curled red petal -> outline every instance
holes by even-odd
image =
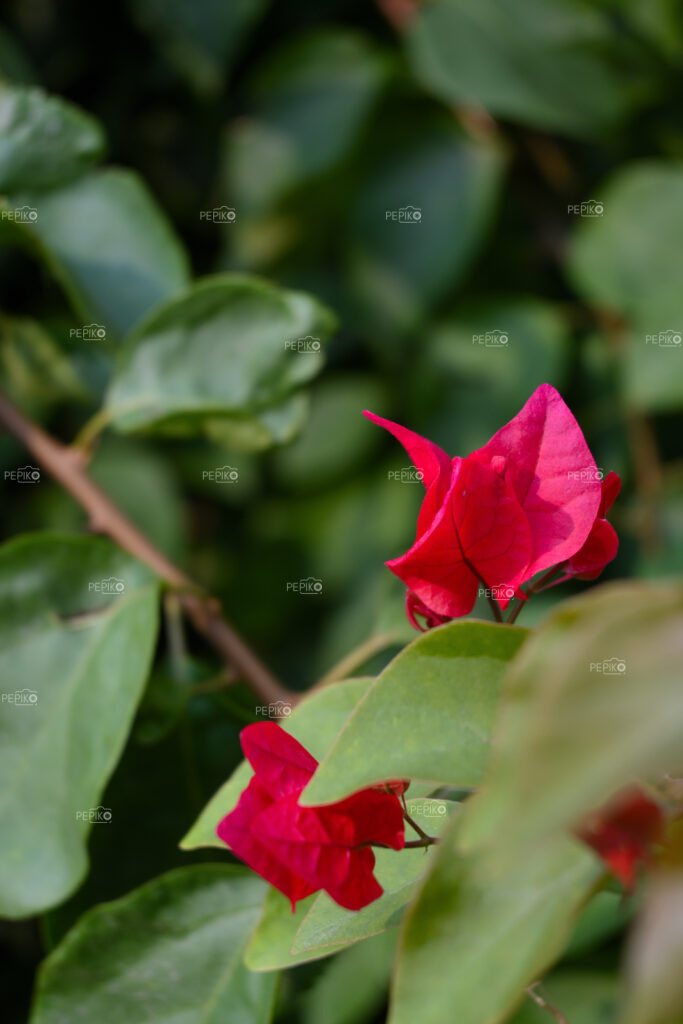
[[[318,763],[300,743],[274,722],[260,722],[248,726],[241,731],[240,738],[243,751],[261,784],[275,799],[292,793],[299,794],[311,779]]]

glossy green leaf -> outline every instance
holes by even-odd
[[[643,901],[642,911],[630,937],[625,960],[626,974],[625,980],[626,990],[620,1021],[624,1024],[669,1024],[683,1020],[683,978],[680,967],[683,962],[683,871],[667,869],[651,880]]]
[[[506,836],[506,847],[535,842],[541,834],[568,827],[631,779],[677,768],[683,753],[683,704],[680,687],[680,667],[683,645],[680,623],[683,610],[683,590],[675,584],[606,584],[570,601],[564,602],[529,640],[510,669],[503,688],[486,790],[479,804],[486,835],[490,832],[488,817],[494,817],[498,833]],[[470,830],[476,844],[476,829]]]
[[[365,786],[393,778],[421,779],[466,787],[478,785],[487,761],[490,737],[502,674],[508,661],[515,656],[528,631],[518,628],[469,620],[457,622],[426,632],[401,652],[377,678],[340,733],[300,799],[303,804],[331,803]]]
[[[322,363],[321,347],[335,326],[332,314],[309,295],[283,290],[258,279],[234,274],[204,279],[179,298],[158,310],[128,339],[105,402],[116,425],[122,431],[160,431],[165,433],[194,435],[208,432],[215,439],[224,424],[229,430],[235,417],[258,416],[281,406],[295,390],[319,371]],[[299,342],[307,351],[296,350]]]
[[[83,326],[94,325],[104,329],[108,340],[128,332],[152,307],[170,298],[188,283],[187,258],[174,232],[145,185],[135,173],[120,169],[108,169],[91,173],[71,183],[47,192],[23,191],[10,197],[13,210],[28,208],[36,218],[18,223],[24,237],[30,240],[64,288],[78,316],[83,318]]]
[[[569,253],[568,272],[580,293],[598,307],[624,317],[625,327],[617,330],[622,348],[621,384],[626,400],[635,408],[659,410],[678,408],[683,398],[683,297],[680,286],[683,263],[679,242],[683,228],[683,170],[678,163],[649,161],[627,167],[597,189],[595,195],[605,211],[600,217],[584,218],[576,230]]]
[[[335,166],[348,152],[356,140],[387,77],[390,61],[360,34],[344,30],[327,29],[289,41],[265,62],[255,76],[250,92],[253,115],[233,124],[228,145],[226,170],[229,190],[239,211],[263,213],[291,189],[304,184]]]
[[[418,886],[419,879],[425,874],[435,854],[435,847],[394,851],[379,849],[374,850],[376,862],[375,873],[385,892],[379,899],[356,913],[340,907],[323,892],[318,895],[297,931],[290,950],[295,955],[305,952],[321,955],[336,950],[340,944],[348,945],[398,926]],[[459,806],[444,800],[422,798],[407,800],[410,817],[429,835],[437,837]],[[406,825],[406,840],[410,841],[419,838],[410,826]]]
[[[101,904],[85,914],[46,961],[41,970],[30,1024],[92,1024],[95,1020],[113,1024],[233,1024],[268,1024],[272,1017],[276,976],[253,974],[241,963],[246,937],[258,915],[264,892],[264,883],[243,869],[225,865],[195,865],[165,874],[112,903]]]
[[[416,325],[438,299],[452,290],[462,278],[484,240],[500,188],[505,154],[494,142],[475,142],[463,135],[453,119],[430,109],[406,116],[407,122],[389,137],[361,183],[354,204],[350,228],[350,272],[354,290],[361,304],[381,332],[407,329]]]
[[[148,570],[101,539],[41,534],[17,538],[0,549],[0,674],[4,688],[0,705],[0,774],[6,781],[0,803],[0,830],[4,838],[0,860],[0,914],[7,917],[28,916],[64,900],[81,881],[87,869],[86,840],[105,787],[123,748],[146,678],[156,640],[157,622],[157,589]],[[96,820],[96,828],[116,829],[116,816],[125,814],[125,808],[110,808],[112,817]]]
[[[335,683],[321,689],[304,698],[289,714],[280,720],[280,724],[298,740],[317,759],[323,757],[352,710],[364,694],[372,680],[367,678],[357,678]],[[235,807],[240,795],[253,773],[247,761],[243,761],[207,805],[181,843],[181,847],[188,850],[203,846],[215,846],[225,850],[224,844],[217,838],[215,831],[217,823]]]
[[[600,873],[590,853],[575,840],[561,838],[525,851],[523,856],[500,861],[480,851],[469,855],[463,848],[460,833],[467,831],[467,813],[462,813],[442,837],[424,883],[407,916],[399,944],[389,1020],[393,1024],[407,1024],[419,1019],[422,1024],[438,1024],[453,1018],[460,1024],[480,1024],[500,1020],[519,1002],[527,985],[539,978],[561,950],[573,920]],[[503,834],[495,832],[490,842],[505,844]]]
[[[48,96],[42,89],[20,87],[0,83],[0,192],[47,188],[62,184],[87,170],[102,154],[104,147],[104,135],[99,123],[92,117],[61,98]]]
[[[594,6],[563,0],[440,0],[419,5],[408,34],[408,47],[414,71],[424,86],[446,102],[482,106],[491,114],[545,129],[592,137],[617,122],[625,112],[628,99],[627,81],[606,54],[614,32],[607,17]]]

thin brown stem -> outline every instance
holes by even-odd
[[[261,700],[269,703],[283,700],[290,704],[296,703],[299,696],[283,687],[223,616],[218,602],[202,592],[201,588],[167,558],[88,476],[81,455],[52,437],[15,407],[4,395],[0,394],[0,421],[31,453],[65,490],[69,492],[88,514],[92,529],[106,534],[124,550],[150,567],[159,577],[176,590],[180,605],[197,630],[240,675]]]
[[[566,1017],[554,1006],[550,1003],[539,993],[536,990],[541,982],[536,982],[527,987],[526,991],[528,995],[537,1005],[545,1010],[553,1016],[559,1024],[568,1024]]]
[[[432,845],[436,845],[438,842],[437,838],[425,835],[424,839],[421,839],[413,841],[409,841],[404,844],[404,849],[409,849],[426,848]]]
[[[416,845],[423,845],[425,841],[429,840],[430,838],[414,820],[409,814],[404,800],[403,812],[403,816],[405,820],[421,838],[421,842]]]

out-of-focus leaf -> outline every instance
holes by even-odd
[[[0,377],[4,389],[23,408],[39,409],[53,402],[67,400],[78,402],[88,398],[88,391],[66,355],[56,344],[48,333],[35,321],[26,317],[9,317],[0,314]]]
[[[11,207],[15,212],[15,221],[25,237],[29,238],[62,285],[84,325],[102,328],[108,339],[126,333],[153,307],[170,298],[188,283],[187,258],[175,234],[144,184],[134,173],[119,168],[90,173],[71,183],[47,192],[23,192],[11,196]],[[27,221],[16,222],[16,210],[27,209]]]
[[[469,304],[435,327],[432,333],[428,356],[444,386],[445,394],[437,422],[443,424],[442,433],[448,432],[451,446],[462,454],[478,448],[486,437],[493,435],[502,424],[514,416],[537,386],[546,382],[560,388],[564,380],[569,344],[567,325],[557,309],[551,304],[532,299],[491,300]]]
[[[388,987],[396,939],[395,933],[387,932],[367,940],[362,945],[347,950],[332,960],[320,977],[306,993],[303,1000],[303,1024],[361,1024],[374,1020],[384,1001]]]
[[[602,891],[597,893],[584,909],[578,919],[573,933],[565,951],[565,957],[572,958],[580,956],[600,946],[614,935],[624,929],[637,909],[635,898],[625,901],[621,892]]]
[[[204,429],[207,437],[229,450],[250,453],[259,452],[277,445],[286,445],[296,438],[306,422],[310,403],[308,393],[298,391],[264,411],[251,414],[223,416],[219,419],[209,419],[205,421]]]
[[[385,393],[379,381],[369,376],[353,375],[337,375],[323,380],[312,396],[311,412],[303,431],[294,444],[274,456],[274,467],[278,478],[284,483],[299,490],[322,489],[332,481],[349,473],[378,443],[378,437],[367,429],[367,421],[362,415],[363,409],[371,409],[381,415],[386,403]]]
[[[226,171],[230,193],[234,198],[239,213],[264,213],[292,188],[301,186],[335,166],[348,152],[356,141],[389,71],[389,60],[373,44],[361,35],[347,30],[327,29],[290,41],[265,63],[256,75],[251,90],[252,116],[238,121],[232,127],[228,142]]]
[[[619,1000],[619,978],[604,970],[557,970],[546,977],[536,990],[538,994],[563,1015],[564,1019],[574,1024],[614,1024]],[[528,996],[518,1012],[510,1020],[510,1024],[548,1024],[550,1010],[537,1004]]]
[[[683,262],[680,250],[680,238],[683,231],[683,168],[677,163],[651,161],[625,168],[595,191],[595,197],[604,209],[602,216],[585,218],[574,235],[569,254],[568,271],[578,290],[594,304],[606,311],[620,314],[624,319],[622,386],[626,400],[635,408],[659,410],[679,408],[683,395],[683,296],[680,285]]]
[[[416,74],[426,87],[446,102],[482,106],[493,115],[572,135],[595,136],[621,119],[629,102],[628,78],[617,70],[608,51],[615,32],[606,16],[589,4],[577,4],[568,0],[440,0],[419,5],[408,35],[408,50]]]
[[[103,132],[98,122],[79,108],[60,98],[49,96],[41,89],[21,87],[0,83],[0,191],[8,192],[47,188],[62,184],[87,170],[102,154],[105,142]]]
[[[459,283],[485,238],[500,186],[504,160],[502,151],[495,143],[475,142],[465,137],[452,118],[430,111],[410,119],[393,142],[389,140],[358,190],[350,228],[350,270],[355,294],[383,332],[413,327],[436,300]]]
[[[479,784],[486,762],[501,678],[508,661],[513,658],[527,635],[526,629],[471,621],[457,621],[423,634],[398,655],[378,677],[350,717],[302,795],[300,803],[310,805],[333,802],[365,786],[392,778],[411,778],[468,787]]]
[[[27,57],[20,47],[18,42],[4,27],[0,27],[0,78],[15,83],[29,85],[34,81],[35,77]]]
[[[561,950],[573,919],[601,872],[588,851],[571,839],[559,838],[525,851],[524,855],[499,861],[483,852],[467,853],[462,840],[467,827],[467,812],[461,813],[442,836],[423,885],[407,916],[399,944],[389,1020],[393,1024],[405,1024],[419,1019],[422,1024],[439,1024],[448,1019],[457,1019],[458,1024],[474,1024],[503,1019],[520,1000],[527,985],[539,978]],[[488,834],[492,843],[505,843],[504,833]]]
[[[673,769],[679,766],[683,752],[683,702],[680,685],[680,666],[683,655],[683,592],[679,585],[607,584],[562,604],[530,638],[506,676],[501,695],[501,708],[492,745],[493,751],[487,785],[477,803],[487,835],[491,830],[487,818],[493,817],[498,834],[505,835],[505,850],[535,843],[541,835],[572,826],[585,813],[599,806],[610,794],[633,779]],[[476,845],[476,827],[468,831]]]
[[[1,775],[6,781],[0,806],[3,851],[0,860],[0,902],[3,917],[26,917],[62,901],[76,886],[87,870],[85,843],[91,826],[90,811],[95,810],[123,747],[137,703],[142,694],[157,634],[157,590],[149,571],[103,539],[43,534],[20,537],[0,548],[0,672],[4,691],[0,705]],[[97,820],[97,828],[116,828],[114,807],[111,819]]]
[[[219,0],[157,0],[130,0],[129,7],[140,27],[156,39],[170,62],[176,66],[199,94],[211,94],[219,91],[245,38],[266,7],[268,0],[232,0],[226,3]]]
[[[326,957],[343,948],[343,943],[313,952],[306,950],[296,954],[292,953],[292,945],[298,929],[316,897],[316,893],[297,903],[295,913],[292,913],[291,903],[276,889],[269,887],[264,903],[261,917],[249,940],[245,955],[245,963],[252,971],[269,971],[289,968],[299,964]]]
[[[266,420],[275,434],[296,389],[318,372],[322,364],[321,346],[335,327],[333,315],[312,297],[302,293],[286,291],[255,278],[226,275],[204,279],[179,298],[158,310],[128,339],[105,401],[115,424],[120,431],[153,431],[179,436],[208,434],[214,439],[228,440],[235,425],[253,417]],[[308,349],[297,350],[298,343]]]
[[[350,713],[367,689],[372,680],[365,678],[358,678],[335,683],[308,696],[287,715],[281,719],[281,725],[306,747],[313,756],[319,759],[324,755]],[[225,850],[225,846],[217,837],[215,831],[218,822],[235,807],[241,793],[248,783],[253,773],[248,763],[243,761],[228,780],[212,798],[181,843],[182,848],[188,850],[203,846],[215,846]]]
[[[95,1020],[111,1024],[213,1024],[268,1024],[272,1016],[277,975],[252,974],[242,963],[242,953],[249,931],[258,915],[264,892],[263,882],[242,868],[224,865],[197,865],[169,872],[116,901],[95,907],[83,916],[42,966],[30,1024],[92,1024]]]
[[[621,1021],[625,1024],[669,1024],[683,1019],[683,977],[680,966],[683,961],[683,871],[668,869],[651,880],[645,895],[641,914],[630,938],[626,961],[626,990]]]

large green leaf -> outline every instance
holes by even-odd
[[[462,813],[442,837],[425,882],[407,916],[399,944],[390,1018],[391,1024],[407,1024],[419,1019],[422,1024],[441,1024],[445,1020],[457,1020],[459,1024],[484,1024],[500,1020],[516,1005],[528,984],[539,978],[561,950],[573,920],[600,873],[590,853],[573,840],[560,838],[502,862],[480,851],[470,855],[463,850],[460,833],[467,831],[467,813]],[[488,838],[494,843],[505,843],[504,834],[496,832]]]
[[[569,254],[569,273],[579,291],[596,306],[621,315],[627,321],[623,339],[622,383],[625,396],[632,406],[644,409],[677,409],[683,399],[683,342],[683,295],[680,285],[683,263],[679,240],[683,231],[683,168],[679,163],[651,161],[629,166],[596,190],[595,196],[605,209],[601,217],[585,218],[574,235]]]
[[[67,185],[45,192],[23,191],[10,197],[13,209],[31,208],[36,218],[19,224],[24,236],[30,239],[64,288],[85,327],[94,323],[105,330],[108,339],[126,333],[153,307],[171,297],[188,283],[187,258],[166,218],[139,177],[128,170],[109,169],[90,173]]]
[[[336,29],[328,29],[294,39],[269,58],[257,74],[251,88],[253,116],[237,121],[232,127],[227,154],[228,183],[239,212],[263,212],[275,203],[288,191],[327,171],[343,158],[356,140],[388,72],[388,59],[360,34]]]
[[[117,427],[123,431],[160,431],[175,434],[209,433],[214,437],[249,416],[258,416],[282,405],[299,386],[318,372],[322,364],[321,346],[334,328],[333,314],[307,294],[286,291],[258,279],[237,275],[209,277],[155,313],[128,339],[105,402]],[[312,350],[297,351],[298,340],[309,338],[300,344]]]
[[[9,917],[24,917],[61,902],[78,885],[87,870],[86,840],[105,785],[123,748],[146,678],[155,643],[157,626],[157,588],[148,570],[101,539],[45,534],[18,538],[0,549],[0,672],[4,691],[0,709],[0,776],[6,780],[0,800],[0,830],[4,838],[0,858],[0,914]],[[111,820],[98,820],[97,827],[115,829],[117,816],[125,813],[125,808],[111,808]],[[113,588],[114,594],[101,592],[103,581]]]
[[[196,865],[167,873],[114,902],[102,904],[85,913],[41,968],[30,1024],[148,1024],[266,1024],[272,1018],[276,975],[252,974],[241,962],[246,938],[259,912],[265,887],[259,879],[236,866]]]
[[[331,961],[303,998],[303,1024],[361,1024],[375,1020],[384,1003],[388,987],[396,939],[395,933],[383,933],[355,947],[345,951]]]
[[[79,175],[101,156],[104,146],[104,137],[101,127],[95,119],[61,98],[48,96],[41,89],[21,87],[0,83],[0,192],[53,187]]]
[[[431,863],[435,847],[395,851],[375,849],[376,868],[375,873],[384,891],[380,898],[359,911],[348,911],[340,907],[323,892],[318,895],[297,931],[291,949],[294,955],[306,952],[320,955],[338,948],[340,944],[348,945],[398,926],[421,878]],[[424,798],[407,800],[409,815],[429,836],[438,836],[458,805],[448,801]],[[406,825],[407,842],[418,838],[410,826]]]
[[[302,804],[330,803],[370,784],[396,777],[441,782],[467,787],[479,784],[487,760],[490,737],[502,674],[508,661],[515,655],[527,633],[524,629],[469,620],[456,622],[425,633],[401,652],[375,681],[346,724],[302,795]]]
[[[486,835],[490,830],[487,819],[492,816],[507,847],[534,842],[542,834],[567,827],[635,777],[678,768],[683,757],[683,702],[680,684],[680,668],[683,655],[683,589],[676,584],[608,584],[563,604],[526,644],[505,678],[487,785],[479,805]],[[476,844],[476,828],[469,830]]]
[[[363,695],[372,681],[368,678],[358,678],[332,684],[313,693],[296,706],[288,716],[281,718],[280,724],[308,749],[312,755],[318,759],[322,758],[352,710]],[[224,850],[224,844],[217,838],[215,831],[217,823],[236,806],[239,797],[252,775],[252,770],[247,762],[243,761],[207,805],[181,843],[182,848],[188,850],[203,846],[215,846]]]
[[[447,102],[483,106],[492,114],[542,128],[582,136],[597,134],[622,117],[629,99],[627,82],[604,52],[615,37],[608,18],[589,4],[578,4],[570,0],[440,0],[421,4],[408,32],[409,51],[415,73],[428,89]]]

